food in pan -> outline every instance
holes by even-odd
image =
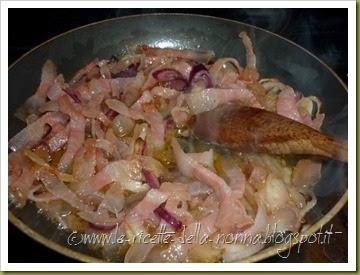
[[[121,57],[113,56],[108,60],[94,60],[82,68],[67,83],[61,74],[57,74],[55,65],[49,59],[43,66],[40,84],[35,93],[16,112],[16,116],[26,122],[27,126],[9,141],[9,201],[21,208],[27,203],[34,203],[44,215],[64,229],[94,236],[103,234],[126,237],[121,242],[105,241],[90,245],[110,261],[141,262],[230,262],[239,260],[258,252],[266,246],[267,242],[244,240],[241,236],[263,236],[268,232],[298,232],[306,222],[305,214],[316,205],[316,197],[312,190],[321,177],[322,158],[333,158],[347,162],[347,143],[319,132],[325,115],[321,113],[321,101],[312,95],[307,97],[275,78],[260,79],[252,44],[246,33],[242,32],[240,36],[245,48],[247,62],[243,68],[236,59],[230,57],[214,60],[214,52],[155,48],[144,45],[134,47],[134,53]],[[169,238],[159,238],[166,231]],[[230,242],[229,236],[239,236]]]

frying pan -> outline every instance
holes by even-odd
[[[275,34],[243,23],[206,16],[175,14],[152,14],[111,19],[79,28],[56,37],[35,48],[12,65],[9,70],[9,139],[25,126],[13,116],[14,111],[32,94],[38,85],[43,63],[50,57],[58,67],[58,71],[64,74],[66,81],[77,70],[95,57],[108,58],[113,54],[122,55],[128,53],[130,45],[143,44],[158,47],[186,48],[212,50],[216,53],[216,57],[227,56],[235,57],[241,64],[245,64],[245,53],[238,35],[239,31],[247,31],[253,43],[258,62],[257,66],[261,77],[275,77],[307,95],[317,95],[323,103],[322,110],[326,115],[323,130],[330,134],[347,139],[347,87],[336,74],[320,60],[299,46]],[[9,204],[9,220],[27,235],[55,251],[84,262],[103,262],[102,255],[84,245],[72,246],[67,245],[68,232],[59,229],[40,214],[33,204],[27,204],[24,208],[18,209]],[[306,221],[309,226],[303,233],[311,234],[331,220],[347,201],[347,165],[330,160],[324,163],[322,180],[314,187],[319,203],[306,215]],[[279,249],[287,249],[288,244],[270,247],[241,261],[250,262],[259,261],[276,254]]]

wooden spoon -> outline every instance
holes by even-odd
[[[334,138],[296,121],[287,118],[272,112],[256,108],[246,107],[231,103],[222,105],[213,110],[197,115],[192,126],[194,135],[208,142],[216,144],[235,151],[244,152],[248,152],[252,151],[273,154],[304,154],[314,155],[331,158],[346,162],[348,158],[348,146],[346,141]]]

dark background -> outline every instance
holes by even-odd
[[[226,18],[247,23],[266,29],[291,40],[305,48],[317,56],[338,73],[343,80],[347,83],[347,9],[9,9],[9,65],[26,52],[41,43],[59,34],[77,27],[98,21],[116,17],[136,14],[169,12],[202,14]]]
[[[201,14],[226,18],[247,23],[266,29],[289,39],[307,49],[321,59],[337,73],[346,84],[348,68],[347,60],[348,56],[347,48],[348,44],[347,9],[9,9],[9,65],[32,48],[56,35],[80,26],[102,20],[116,17],[136,14],[172,12]],[[25,235],[9,223],[9,262],[77,262],[48,249]],[[296,255],[286,260],[276,257],[266,260],[268,262],[284,262],[319,261],[332,262],[347,261],[347,247],[341,246],[341,242],[347,242],[347,237],[343,236],[345,238],[337,240],[338,252],[333,255],[326,255],[325,251],[314,252],[314,248],[311,252],[303,253],[303,255],[310,255],[301,258]],[[347,230],[347,212],[342,211],[336,218],[339,225]],[[319,259],[319,253],[326,256]]]

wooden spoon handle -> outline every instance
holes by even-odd
[[[336,139],[303,124],[271,112],[257,108],[245,107],[235,104],[225,104],[213,110],[197,115],[194,123],[192,127],[194,135],[201,139],[236,151],[245,152],[253,151],[258,152],[263,152],[271,154],[307,154],[320,156],[337,159],[347,163],[348,155],[348,146],[346,141]]]

